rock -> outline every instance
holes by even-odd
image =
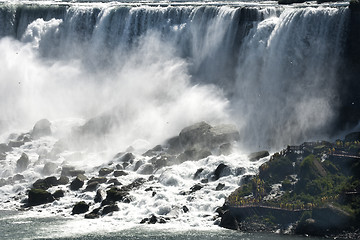
[[[250,154],[248,157],[250,160],[251,161],[256,161],[262,158],[269,156],[269,152],[267,151],[258,151],[260,152],[255,152]]]
[[[107,184],[113,184],[115,186],[123,185],[116,179],[111,179],[107,181]]]
[[[58,184],[58,180],[53,176],[54,177],[50,177],[43,179],[39,179],[33,184],[33,188],[37,189],[41,189],[46,190],[51,187],[53,186],[57,186]]]
[[[115,166],[117,170],[121,170],[124,169],[122,165],[118,164]]]
[[[98,189],[95,196],[94,201],[96,203],[102,202],[103,200],[103,191],[99,189]]]
[[[188,207],[184,205],[182,208],[183,212],[185,213],[189,212],[189,211]]]
[[[148,223],[151,224],[155,224],[157,221],[157,217],[154,215],[152,215],[149,219]]]
[[[75,170],[75,167],[71,166],[63,166],[62,168],[61,175],[64,176],[71,176],[70,173],[71,170]]]
[[[126,154],[121,153],[119,157],[118,154],[113,158],[118,158],[118,161],[124,163],[128,163],[132,164],[135,158],[135,156],[131,153],[124,153]]]
[[[0,181],[0,187],[7,185],[8,183],[5,179],[1,178]]]
[[[30,161],[28,157],[25,153],[22,153],[21,157],[18,159],[16,164],[17,172],[21,172],[25,171],[30,163]]]
[[[85,173],[85,171],[81,170],[69,170],[69,175],[73,177],[80,175],[86,174]]]
[[[91,184],[92,182],[96,182],[100,184],[102,183],[106,183],[107,182],[107,178],[103,177],[93,177],[89,180],[88,180],[87,184]]]
[[[42,172],[45,175],[50,175],[54,173],[55,172],[57,168],[57,164],[51,162],[47,162],[46,164],[45,162]]]
[[[49,203],[54,201],[55,200],[51,193],[47,192],[46,190],[40,189],[31,189],[28,193],[28,205],[30,206],[34,206]]]
[[[204,169],[203,168],[199,168],[194,175],[193,179],[199,179],[200,174],[202,173]]]
[[[204,184],[208,183],[210,181],[208,179],[204,178],[203,180],[202,178],[200,182]]]
[[[102,211],[102,215],[106,215],[107,214],[115,211],[119,211],[120,210],[118,206],[115,204],[110,204],[112,205],[108,205],[104,207]]]
[[[225,176],[229,175],[231,172],[230,168],[226,165],[222,163],[221,164],[220,163],[214,172],[213,177],[212,175],[212,180],[216,181],[217,180],[222,177]]]
[[[15,174],[17,175],[14,175],[12,179],[14,181],[18,181],[23,180],[26,178],[24,176],[20,174]]]
[[[158,153],[163,151],[163,149],[161,145],[158,145],[153,148],[147,151],[143,154],[142,155],[142,156],[146,156],[150,157],[158,154]]]
[[[229,210],[226,210],[223,214],[221,218],[220,226],[228,229],[237,230],[239,229],[238,223],[236,219],[231,213]]]
[[[57,192],[56,190],[54,194],[53,192],[53,197],[56,199],[58,199],[62,197],[64,197],[64,191],[62,190],[57,190]]]
[[[193,193],[203,188],[204,187],[200,184],[196,184],[190,188],[190,193]]]
[[[140,167],[141,166],[145,163],[141,160],[140,160],[136,162],[134,167],[134,171],[137,171]]]
[[[71,190],[79,190],[84,184],[84,180],[80,175],[78,176],[71,182],[70,187]]]
[[[9,141],[8,146],[11,148],[18,148],[22,146],[22,144],[23,146],[25,142],[21,141]]]
[[[0,153],[4,153],[12,151],[12,148],[4,143],[1,143],[0,146]]]
[[[83,201],[76,203],[73,208],[72,211],[73,216],[75,214],[79,214],[86,213],[89,209],[89,205]]]
[[[106,192],[107,193],[106,198],[107,201],[115,202],[118,201],[123,201],[125,198],[129,193],[129,192],[123,189],[119,189],[115,187],[112,187],[111,189]]]
[[[288,4],[299,3],[303,3],[307,1],[305,0],[278,0],[278,4],[284,4],[282,5]]]
[[[143,224],[149,221],[149,218],[145,218],[141,220],[140,224]]]
[[[126,172],[121,170],[116,170],[118,171],[114,171],[113,176],[114,174],[114,177],[126,176],[129,174],[127,173]]]
[[[189,148],[193,147],[197,145],[201,148],[207,146],[208,139],[208,135],[210,131],[211,127],[211,125],[210,125],[205,122],[199,122],[183,129],[180,133],[179,136],[179,141],[183,148]]]
[[[65,185],[69,183],[69,178],[65,176],[60,176],[58,180],[58,185]]]
[[[101,217],[97,214],[93,213],[88,213],[90,214],[85,214],[84,218],[85,217],[87,219],[95,219]]]
[[[196,161],[207,157],[213,154],[209,151],[204,149],[198,149],[192,148],[194,149],[188,149],[182,153],[177,157],[177,160],[181,163],[190,160]]]
[[[225,186],[225,184],[221,183],[219,183],[216,188],[215,190],[218,191],[222,190]]]
[[[86,186],[85,191],[94,191],[98,188],[99,184],[98,182],[92,182]]]
[[[231,124],[220,124],[222,125],[217,125],[211,128],[210,129],[209,137],[210,141],[210,145],[213,147],[223,145],[221,144],[228,143],[233,141],[237,141],[240,139],[240,135],[238,131],[236,126]]]
[[[145,164],[143,165],[139,168],[138,173],[146,175],[149,175],[153,173],[154,171],[154,169],[152,165],[150,164]]]
[[[6,160],[6,158],[7,154],[5,153],[0,153],[0,160]]]
[[[180,137],[178,136],[171,138],[166,141],[166,145],[168,146],[167,152],[171,154],[177,154],[181,152],[182,150],[183,152],[183,148],[180,142]]]
[[[99,176],[105,176],[109,174],[114,171],[114,169],[106,168],[101,168],[99,171]]]
[[[41,119],[43,120],[40,120],[35,124],[31,133],[31,137],[34,139],[37,139],[41,137],[51,135],[51,125],[50,121],[46,119]]]

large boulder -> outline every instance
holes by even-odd
[[[237,230],[239,229],[239,227],[238,223],[236,219],[231,213],[229,210],[226,210],[223,214],[221,218],[220,226],[228,229]]]
[[[47,192],[46,190],[40,189],[31,189],[28,193],[28,205],[30,206],[34,206],[52,202],[55,200],[51,193]]]
[[[41,189],[45,190],[53,186],[55,186],[59,185],[59,181],[55,178],[57,177],[52,176],[44,179],[39,179],[33,184],[33,188],[37,189]]]
[[[71,190],[77,190],[81,188],[84,184],[84,182],[87,178],[83,175],[80,174],[71,182],[70,187]]]
[[[269,152],[267,151],[258,151],[260,152],[255,152],[250,154],[248,157],[250,160],[251,161],[256,161],[262,158],[269,156]]]
[[[108,168],[101,168],[99,171],[99,176],[105,176],[109,174],[114,171],[114,169]]]
[[[72,210],[72,214],[79,214],[86,213],[89,209],[89,205],[83,201],[76,203],[73,208]]]
[[[207,145],[208,139],[208,135],[212,126],[205,122],[200,122],[195,124],[194,124],[185,128],[180,132],[179,137],[180,144],[185,148],[191,147],[196,145],[200,145],[200,147],[203,147]]]
[[[30,161],[28,157],[24,152],[19,159],[17,161],[16,166],[17,172],[21,172],[25,171],[30,163]]]
[[[46,119],[41,119],[43,120],[40,120],[35,124],[31,133],[31,137],[34,139],[37,139],[41,137],[51,135],[51,125],[50,121]]]
[[[52,174],[56,171],[57,167],[57,164],[56,164],[52,162],[48,162],[46,163],[45,163],[42,171],[44,175],[48,175]]]
[[[225,176],[229,175],[231,173],[231,169],[226,164],[222,163],[220,164],[219,164],[217,168],[215,170],[212,176],[212,180],[216,181],[217,180],[222,177]]]

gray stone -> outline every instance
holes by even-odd
[[[40,120],[35,124],[31,133],[31,137],[34,139],[37,139],[41,137],[51,135],[51,125],[50,121],[46,119],[41,119],[43,120]]]
[[[24,152],[18,160],[17,161],[17,165],[16,163],[17,168],[17,172],[21,172],[25,171],[30,163],[28,156],[27,156]]]

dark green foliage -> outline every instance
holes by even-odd
[[[272,183],[276,182],[281,181],[287,176],[293,174],[295,169],[294,168],[293,163],[289,158],[282,156],[280,157],[274,157],[268,162],[262,165],[259,170],[259,177],[264,180],[268,181]]]
[[[293,187],[290,181],[291,180],[285,179],[282,183],[282,188],[285,192],[286,191],[292,190],[292,186]]]

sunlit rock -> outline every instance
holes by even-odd
[[[43,120],[40,120],[35,124],[31,133],[31,137],[34,139],[37,139],[41,137],[50,135],[52,134],[51,129],[51,125],[50,121],[46,119],[41,119]]]

